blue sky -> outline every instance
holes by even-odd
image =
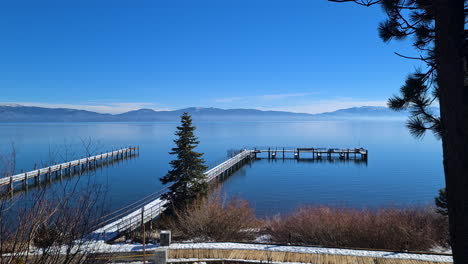
[[[394,51],[414,56],[409,42],[383,43],[378,37],[377,26],[385,17],[380,7],[365,8],[350,4],[331,3],[324,0],[216,0],[124,1],[114,0],[86,1],[28,1],[16,0],[0,2],[0,102],[55,107],[69,107],[114,113],[140,108],[175,109],[193,106],[228,108],[252,108],[314,113],[361,105],[384,105],[388,97],[397,92],[406,75],[419,66],[415,62],[395,56]]]

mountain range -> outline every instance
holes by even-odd
[[[341,109],[336,111],[317,114],[296,113],[281,111],[265,111],[253,109],[226,109],[194,107],[171,111],[157,111],[150,109],[141,109],[118,114],[106,114],[83,110],[60,108],[48,108],[31,106],[15,105],[0,105],[0,122],[105,122],[125,122],[148,121],[177,121],[182,113],[186,112],[190,113],[195,121],[287,121],[310,120],[329,120],[352,119],[403,119],[407,116],[408,112],[395,112],[386,107],[376,106],[366,106]]]

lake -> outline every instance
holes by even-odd
[[[444,185],[441,143],[430,134],[421,140],[412,137],[401,121],[306,121],[299,122],[194,122],[197,127],[196,134],[201,142],[197,150],[204,153],[206,164],[212,166],[226,159],[229,150],[251,147],[318,147],[349,148],[362,147],[369,150],[368,163],[340,162],[311,162],[291,160],[259,160],[238,170],[223,183],[222,190],[228,197],[246,198],[260,216],[269,216],[280,213],[287,213],[300,206],[313,205],[326,205],[365,208],[373,208],[381,206],[416,206],[433,204],[433,198]],[[174,157],[168,154],[172,146],[177,122],[150,122],[146,123],[32,123],[0,124],[0,151],[7,154],[13,143],[17,154],[16,171],[33,169],[35,163],[44,165],[85,156],[87,152],[99,153],[127,146],[141,146],[139,156],[73,179],[83,186],[91,182],[101,185],[106,191],[110,210],[118,209],[162,188],[159,178],[165,174],[169,168],[168,162]],[[59,188],[62,183],[54,183],[53,188]]]

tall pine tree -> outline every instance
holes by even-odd
[[[468,11],[468,0],[328,0],[335,2],[353,2],[364,6],[381,5],[389,18],[379,25],[379,33],[384,42],[393,39],[400,40],[413,36],[413,46],[418,52],[418,56],[406,56],[398,54],[403,57],[420,60],[425,63],[426,67],[410,75],[400,89],[400,93],[389,99],[389,106],[394,110],[410,110],[410,116],[407,125],[414,136],[421,137],[427,131],[433,131],[442,141],[443,159],[446,187],[446,203],[448,210],[451,245],[455,264],[468,263],[468,65],[468,31],[465,27],[467,23]],[[440,104],[440,115],[433,111],[432,105]]]
[[[193,126],[191,117],[188,113],[184,113],[181,117],[181,125],[177,127],[175,135],[179,137],[175,141],[176,147],[171,150],[170,155],[177,155],[176,159],[170,162],[172,168],[164,177],[159,178],[163,184],[172,183],[168,191],[162,198],[166,199],[170,202],[166,206],[166,213],[171,214],[176,210],[183,208],[194,200],[199,196],[206,195],[208,186],[204,173],[207,168],[204,164],[202,157],[203,153],[199,153],[194,150],[199,143],[198,139],[194,134],[196,127]]]

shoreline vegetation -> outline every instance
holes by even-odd
[[[400,209],[396,208],[383,208],[372,210],[319,206],[299,208],[290,214],[264,218],[256,218],[254,209],[250,207],[247,201],[242,199],[227,199],[218,190],[204,198],[200,198],[183,210],[179,210],[172,216],[164,216],[151,224],[155,229],[147,231],[146,238],[157,238],[158,230],[172,230],[173,240],[177,242],[249,242],[344,248],[360,248],[396,251],[433,251],[437,248],[448,248],[448,227],[447,218],[437,213],[434,207],[420,207]],[[141,230],[137,230],[124,237],[135,242],[141,241]]]

